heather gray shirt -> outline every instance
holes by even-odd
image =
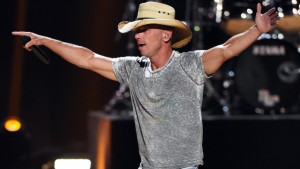
[[[203,51],[196,51],[181,53],[173,51],[168,63],[163,67],[153,71],[151,68],[151,64],[148,58],[142,57],[137,60],[137,57],[127,57],[117,58],[113,63],[113,68],[119,82],[126,83],[129,87],[131,95],[134,113],[134,117],[139,148],[140,155],[143,169],[172,169],[186,167],[201,164],[203,163],[202,134],[202,124],[201,111],[204,83],[206,76],[203,69],[202,58]]]

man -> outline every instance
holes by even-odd
[[[13,32],[13,35],[24,36],[30,36],[32,40],[25,45],[25,48],[29,50],[32,45],[44,45],[56,53],[69,62],[83,68],[94,71],[109,79],[125,83],[129,86],[131,94],[137,135],[141,160],[140,168],[147,169],[170,169],[187,168],[191,169],[203,164],[201,107],[203,94],[204,83],[207,76],[215,73],[225,61],[237,55],[253,43],[260,35],[273,29],[277,26],[278,16],[274,8],[261,15],[261,4],[257,4],[256,25],[243,33],[234,36],[225,43],[207,50],[192,51],[183,53],[176,52],[173,48],[179,48],[185,45],[191,40],[192,34],[189,28],[181,22],[175,19],[175,10],[170,6],[156,2],[147,2],[140,4],[136,21],[130,22],[121,22],[119,25],[119,31],[123,33],[133,30],[135,33],[135,38],[142,57],[138,58],[134,57],[111,58],[97,54],[83,47],[66,43],[43,36],[28,32]]]

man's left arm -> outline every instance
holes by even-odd
[[[252,43],[256,41],[261,34],[268,32],[273,29],[276,28],[278,20],[278,14],[275,8],[270,9],[270,10],[263,14],[261,14],[261,8],[262,10],[261,4],[257,4],[257,11],[255,21],[256,25],[250,28],[246,31],[240,34],[238,34],[232,37],[224,43],[220,45],[214,47],[204,52],[202,60],[206,74],[212,74],[216,72],[222,65],[226,61],[236,56],[249,47]]]

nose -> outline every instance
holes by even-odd
[[[141,36],[141,32],[135,32],[135,39],[140,39]]]

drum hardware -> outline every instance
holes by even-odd
[[[280,19],[278,26],[279,29],[286,32],[296,32],[300,31],[300,5],[299,1],[295,0],[276,0],[276,4],[278,12]]]
[[[280,80],[286,83],[295,83],[293,82],[297,81],[298,77],[296,76],[300,75],[300,68],[298,68],[296,64],[292,62],[282,62],[284,63],[280,64],[277,70],[277,73]]]
[[[240,55],[233,60],[231,66],[226,71],[229,76],[224,81],[224,83],[229,83],[226,81],[230,80],[230,85],[223,84],[224,90],[227,90],[231,96],[229,104],[231,108],[231,112],[235,114],[238,110],[240,113],[253,114],[276,114],[295,113],[290,111],[290,107],[292,107],[299,102],[300,90],[299,86],[300,84],[300,56],[295,47],[286,41],[277,39],[261,39],[256,42]]]
[[[296,47],[297,45],[298,53],[300,53],[300,30],[298,33],[298,36],[296,36],[297,39],[295,41]]]
[[[258,0],[240,0],[236,1],[232,0],[215,0],[216,18],[215,23],[220,23],[223,30],[230,35],[234,35],[243,32],[251,27],[255,24],[255,19],[256,3],[262,3],[264,12],[273,7],[276,7],[280,18],[279,22],[278,27],[281,31],[288,32],[296,32],[300,31],[300,5],[299,1],[295,0],[265,0],[262,2]]]
[[[190,20],[190,26],[193,32],[192,46],[192,50],[202,49],[204,48],[203,39],[203,30],[207,28],[209,29],[213,26],[220,26],[215,23],[215,15],[214,2],[212,1],[206,1],[188,0],[186,4],[186,8],[187,12],[189,9],[190,13],[186,13],[185,18],[186,20]]]
[[[227,116],[231,115],[230,108],[230,107],[227,100],[226,99],[226,98],[220,96],[213,86],[213,85],[210,79],[207,79],[205,83],[205,87],[208,91],[209,95],[210,95],[215,98],[215,99],[218,103],[221,108],[221,111],[222,109],[224,115]]]
[[[254,18],[254,10],[256,6],[244,0],[236,2],[237,1],[227,0],[220,0],[216,2],[216,22],[221,24],[222,29],[224,29],[228,34],[233,35],[243,32],[250,28],[251,26],[255,25]]]
[[[112,115],[116,115],[122,117],[129,116],[133,116],[133,112],[132,104],[131,100],[130,93],[128,86],[124,84],[120,84],[119,88],[115,93],[111,99],[109,101],[102,109],[103,113],[111,114]]]
[[[300,107],[299,102],[300,104],[300,56],[295,46],[285,40],[275,39],[260,39],[238,56],[225,63],[217,73],[217,79],[214,75],[206,85],[206,89],[210,91],[210,97],[213,97],[220,108],[216,110],[220,111],[225,115],[263,115],[286,114],[292,114],[299,113]]]

